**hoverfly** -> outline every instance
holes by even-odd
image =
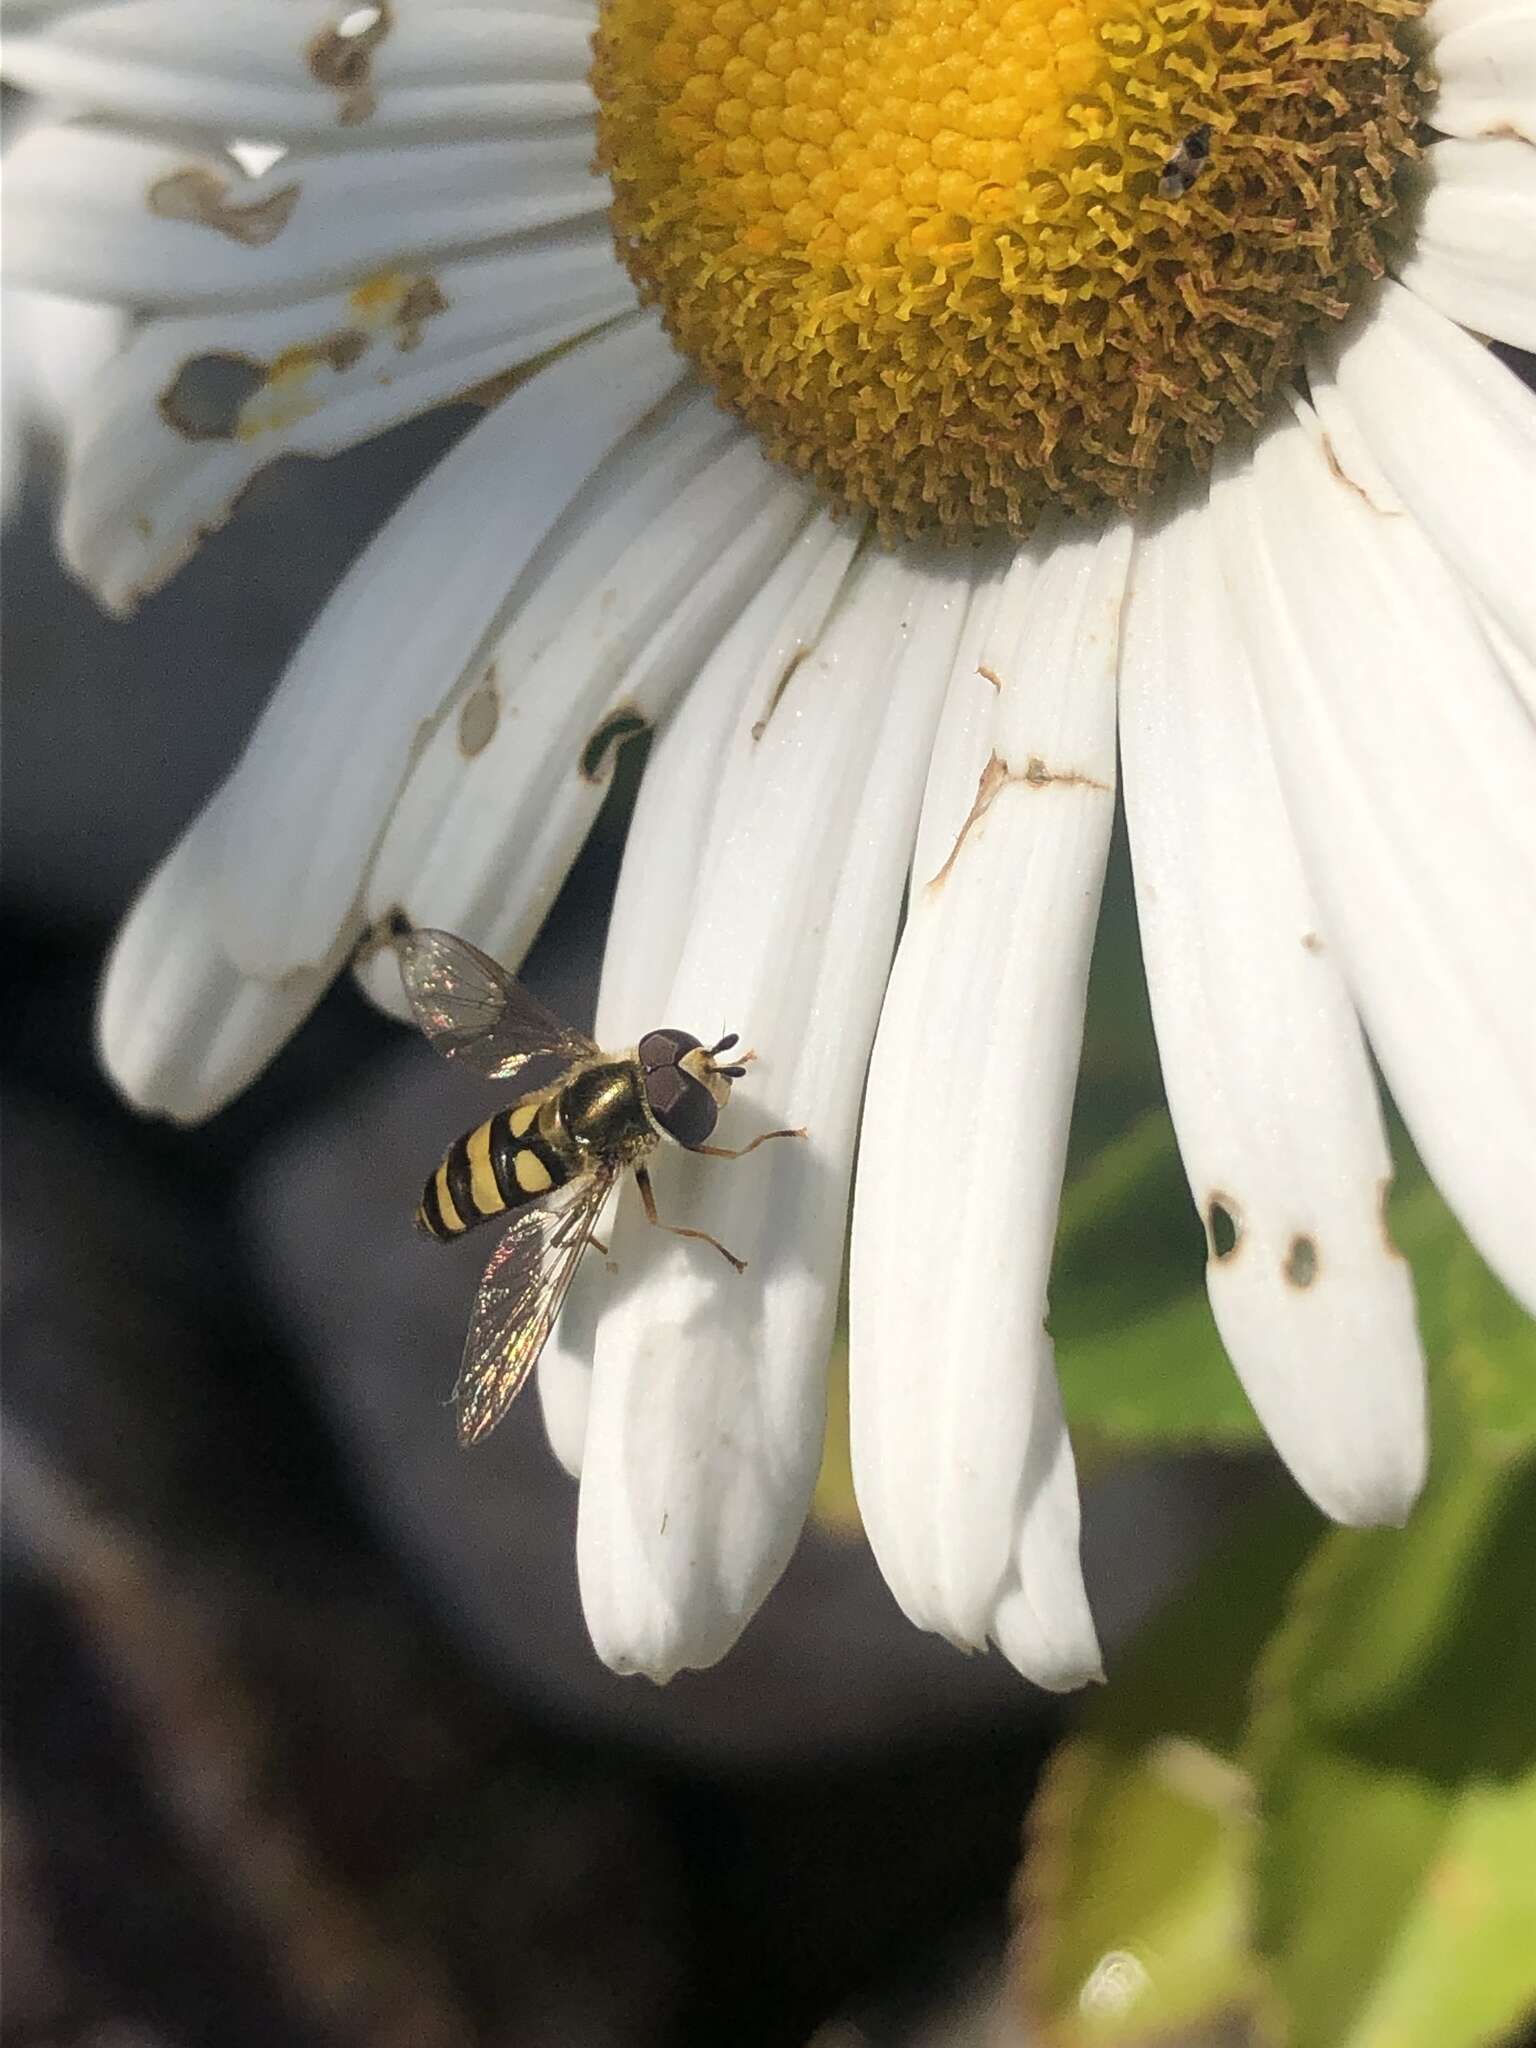
[[[1212,131],[1209,124],[1202,124],[1190,132],[1180,143],[1162,167],[1158,183],[1159,194],[1167,198],[1181,198],[1190,190],[1207,166],[1210,155]]]
[[[585,1035],[563,1024],[474,946],[442,930],[414,929],[394,934],[404,988],[417,1024],[443,1056],[491,1080],[514,1081],[530,1062],[548,1056],[564,1062],[563,1070],[456,1140],[426,1183],[415,1221],[429,1236],[444,1242],[497,1215],[512,1217],[482,1276],[454,1394],[460,1443],[476,1443],[495,1427],[534,1369],[608,1196],[626,1170],[633,1173],[649,1223],[712,1245],[740,1273],[746,1263],[704,1231],[660,1223],[645,1159],[664,1139],[712,1157],[741,1158],[772,1138],[804,1136],[804,1131],[771,1130],[736,1151],[707,1142],[751,1054],[720,1064],[738,1041],[733,1033],[707,1048],[687,1032],[669,1028],[649,1031],[632,1050],[605,1054]]]

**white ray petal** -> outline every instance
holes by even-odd
[[[246,177],[229,155],[99,129],[83,123],[39,127],[24,135],[7,156],[6,227],[7,267],[14,280],[70,295],[155,307],[262,306],[358,285],[382,270],[429,270],[438,259],[602,213],[608,188],[591,169],[593,126],[585,119],[543,134],[310,156],[290,153],[259,177]]]
[[[1299,1481],[1326,1512],[1344,1523],[1401,1522],[1422,1484],[1426,1451],[1424,1370],[1408,1267],[1386,1240],[1382,1205],[1392,1170],[1371,1071],[1352,1006],[1301,869],[1243,647],[1222,588],[1207,507],[1202,501],[1137,543],[1120,672],[1120,746],[1141,936],[1165,1087],[1190,1185],[1214,1246],[1206,1278],[1221,1337],[1269,1435]],[[1217,1244],[1212,1211],[1222,1210],[1238,1232],[1230,1251]]]
[[[1536,398],[1492,353],[1415,295],[1386,280],[1366,319],[1325,336],[1308,366],[1313,396],[1325,429],[1333,429],[1335,409],[1342,404],[1399,497],[1469,588],[1476,592],[1504,632],[1530,657],[1536,655],[1536,580],[1531,573],[1532,538],[1536,531]]]
[[[1466,328],[1525,349],[1536,349],[1536,148],[1515,137],[1475,140],[1447,139],[1427,149],[1420,179],[1424,191],[1410,249],[1393,268],[1402,283]]]
[[[1526,645],[1516,642],[1475,591],[1468,591],[1468,600],[1496,657],[1521,699],[1536,715],[1536,655],[1528,651]]]
[[[605,228],[526,238],[500,255],[441,265],[435,272],[387,272],[348,292],[259,312],[248,310],[147,324],[75,406],[69,483],[59,523],[65,559],[109,607],[122,612],[172,574],[202,537],[222,523],[256,473],[283,453],[329,454],[485,382],[624,313],[635,301]]]
[[[1434,1178],[1486,1259],[1528,1304],[1536,1298],[1536,946],[1536,731],[1515,699],[1453,577],[1412,520],[1379,509],[1324,447],[1316,418],[1307,410],[1262,440],[1249,463],[1225,461],[1211,495],[1221,554],[1249,647],[1284,798],[1322,918],[1388,1081]]]
[[[368,887],[370,913],[401,907],[413,922],[461,931],[507,962],[519,960],[537,932],[599,809],[622,741],[656,722],[769,575],[813,511],[805,486],[768,465],[753,439],[716,415],[712,423],[725,428],[724,443],[694,475],[683,480],[617,557],[589,581],[548,646],[531,660],[493,656],[497,677],[478,692],[495,691],[500,708],[489,737],[465,746],[465,712],[444,722],[428,741],[391,821]]]
[[[622,1205],[613,1247],[624,1273],[599,1329],[578,1519],[578,1563],[585,1610],[599,1655],[616,1668],[665,1676],[721,1657],[778,1576],[794,1544],[814,1486],[823,1434],[825,1365],[835,1309],[859,1089],[889,960],[932,730],[968,594],[966,561],[908,553],[865,558],[818,645],[794,669],[775,703],[743,707],[721,772],[719,798],[667,1021],[704,1033],[733,1026],[758,1053],[721,1134],[733,1144],[773,1124],[804,1125],[810,1133],[733,1164],[669,1154],[658,1163],[657,1198],[666,1220],[710,1228],[751,1263],[734,1276],[708,1248],[661,1238]]]
[[[578,16],[485,5],[379,11],[372,35],[338,37],[336,0],[289,0],[281,8],[262,0],[117,0],[117,4],[84,8],[6,38],[5,67],[10,82],[48,99],[134,123],[263,136],[284,143],[311,140],[339,147],[489,129],[517,130],[580,117],[591,109],[589,23]]]
[[[1428,111],[1434,126],[1446,134],[1469,139],[1512,135],[1536,142],[1536,9],[1504,0],[1502,5],[1481,11],[1476,18],[1443,31],[1435,43],[1433,60],[1437,89]]]
[[[970,1648],[994,1640],[1023,1673],[1048,1687],[1072,1687],[1098,1674],[1098,1649],[1078,1559],[1078,1497],[1046,1326],[1047,1285],[1080,1043],[1087,973],[1114,807],[1114,672],[1130,530],[1123,522],[1101,536],[1043,538],[1020,551],[986,633],[984,663],[1001,684],[957,673],[944,718],[965,731],[970,783],[948,770],[931,780],[906,924],[880,1021],[863,1118],[850,1273],[850,1390],[854,1475],[866,1532],[900,1604],[914,1621]],[[923,1168],[942,1181],[942,1208],[912,1201],[914,1102],[933,1150]],[[987,731],[985,690],[996,696]]]
[[[563,355],[474,426],[401,506],[351,569],[300,647],[220,800],[223,842],[218,884],[226,949],[243,971],[266,981],[324,958],[357,890],[423,731],[479,651],[490,645],[520,572],[564,508],[618,442],[661,401],[681,370],[660,331],[646,320],[631,320]]]
[[[1422,20],[1422,32],[1432,48],[1437,48],[1443,40],[1465,28],[1512,15],[1529,15],[1530,0],[1430,0]]]
[[[656,1023],[671,993],[695,920],[696,901],[709,884],[709,836],[720,802],[722,767],[741,728],[770,717],[777,698],[820,644],[863,542],[864,522],[816,512],[713,648],[694,688],[663,727],[652,749],[629,833],[614,904],[597,1008],[597,1033],[602,1043],[626,1044]]]
[[[560,731],[569,680],[562,675],[554,692],[528,689],[528,679],[594,592],[611,593],[605,612],[618,600],[614,578],[628,551],[668,514],[679,494],[700,478],[741,433],[698,386],[684,380],[619,443],[541,542],[501,608],[506,625],[476,653],[413,750],[408,776],[393,805],[365,884],[365,911],[371,922],[406,909],[408,899],[419,903],[422,870],[435,839],[446,827],[467,766],[492,739],[526,738],[525,721],[532,714],[538,763],[548,759],[544,738]],[[393,1014],[410,1016],[396,976],[383,961],[361,963],[357,978],[371,998]],[[499,819],[510,808],[491,790],[478,792],[482,806],[489,798]],[[464,933],[484,947],[496,950],[487,925]],[[415,922],[453,922],[446,905],[431,917],[421,910]],[[605,757],[601,772],[606,780],[612,758]],[[596,704],[585,732],[598,723]]]
[[[215,834],[205,811],[148,881],[117,935],[98,1002],[97,1032],[101,1061],[114,1082],[137,1107],[189,1124],[208,1116],[241,1091],[285,1042],[320,998],[350,935],[340,933],[330,960],[269,985],[243,976],[221,947],[214,886]]]
[[[860,527],[817,513],[724,637],[653,743],[629,831],[609,928],[594,1034],[604,1047],[630,1044],[662,1019],[692,918],[695,894],[701,882],[705,841],[719,791],[720,765],[745,709],[766,707],[784,673],[817,643],[859,545]],[[614,1287],[607,1270],[589,1259],[579,1275],[539,1367],[539,1382],[547,1432],[556,1455],[574,1476],[580,1471],[598,1318]]]

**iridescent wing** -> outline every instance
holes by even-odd
[[[560,1206],[539,1205],[521,1210],[500,1241],[482,1277],[453,1398],[460,1444],[477,1443],[495,1427],[530,1375],[553,1326],[603,1206],[619,1174],[610,1168],[578,1184],[575,1196]]]
[[[595,1053],[593,1042],[556,1018],[507,975],[497,963],[467,942],[443,930],[414,929],[395,938],[404,989],[420,1029],[444,1056],[489,1079],[510,1080],[530,1059],[547,1054],[569,1061]]]

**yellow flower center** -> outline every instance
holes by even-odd
[[[1301,357],[1307,327],[1342,314],[1381,262],[1376,248],[1399,166],[1415,153],[1416,84],[1401,32],[1423,0],[603,0],[596,50],[600,162],[612,181],[615,240],[638,286],[723,402],[755,427],[772,455],[813,478],[839,506],[872,510],[886,534],[1030,528],[1047,506],[1133,508],[1178,464],[1202,466],[1235,420],[1254,422]]]

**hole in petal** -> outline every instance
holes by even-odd
[[[244,404],[266,383],[266,367],[243,354],[219,352],[192,358],[181,366],[171,384],[159,395],[159,412],[173,431],[190,440],[229,440],[238,434]]]
[[[1283,1267],[1283,1272],[1288,1283],[1304,1290],[1314,1282],[1318,1268],[1318,1254],[1315,1241],[1307,1235],[1299,1234],[1292,1239]]]
[[[587,740],[580,757],[580,771],[584,779],[596,783],[605,781],[612,770],[613,757],[626,742],[648,729],[649,721],[631,706],[618,707],[598,726]]]
[[[1211,1258],[1219,1262],[1229,1259],[1237,1252],[1241,1239],[1240,1209],[1234,1200],[1222,1194],[1213,1194],[1208,1201],[1206,1215],[1207,1232]]]
[[[203,225],[247,247],[265,247],[283,230],[298,202],[302,189],[297,181],[258,199],[243,202],[231,197],[228,183],[203,168],[193,166],[158,180],[147,194],[148,209],[155,217]]]
[[[370,118],[376,108],[371,73],[374,50],[390,31],[392,20],[388,5],[378,4],[350,8],[335,26],[320,33],[310,42],[307,52],[309,71],[316,81],[337,95],[337,119],[341,125],[354,125]]]

